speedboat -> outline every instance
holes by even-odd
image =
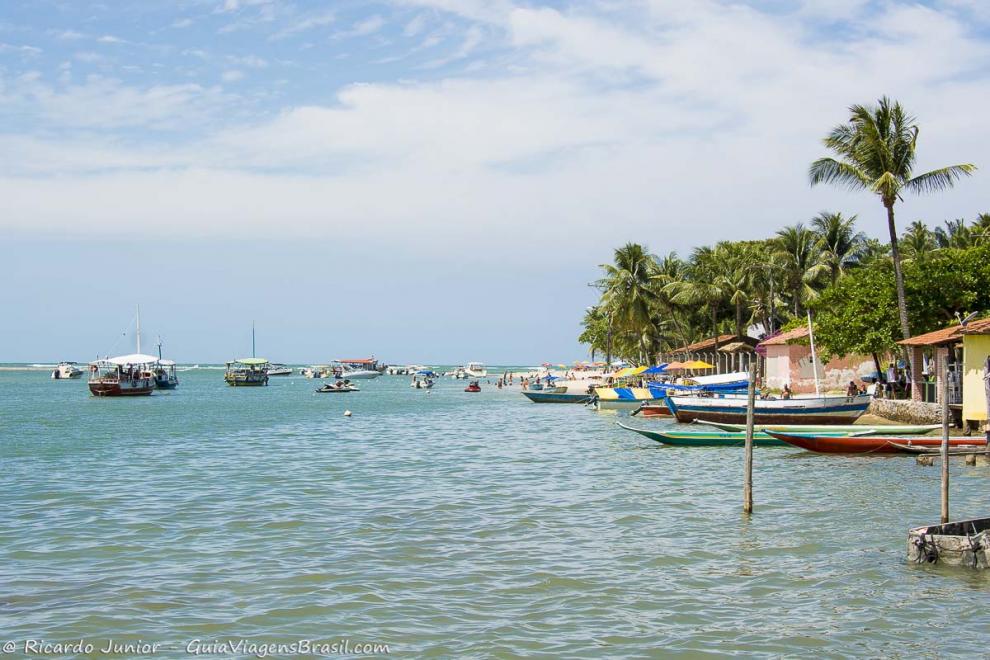
[[[464,391],[467,392],[480,392],[481,388],[478,381],[471,381]]]
[[[51,373],[51,379],[76,379],[80,378],[83,372],[80,368],[76,367],[77,363],[69,361],[61,361]]]
[[[316,379],[329,377],[332,371],[328,365],[313,365],[310,367],[302,369],[301,373],[305,378]]]
[[[430,389],[434,386],[435,382],[432,378],[426,377],[421,380],[417,378],[412,381],[411,387],[415,389]]]
[[[339,381],[333,383],[327,383],[314,391],[318,393],[345,393],[349,392],[360,391],[359,388],[353,385],[347,380]]]
[[[484,364],[479,362],[469,362],[462,368],[467,378],[485,378],[488,374],[487,370]]]
[[[334,374],[336,378],[357,379],[374,379],[381,375],[381,371],[378,370],[378,362],[373,358],[359,359],[335,360],[333,363],[334,367]]]
[[[285,376],[293,374],[293,369],[283,364],[278,364],[274,363],[269,366],[268,373],[269,376]]]

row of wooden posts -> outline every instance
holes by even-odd
[[[752,485],[753,451],[756,363],[752,362],[749,367],[749,378],[747,402],[746,428],[744,458],[743,510],[747,515],[753,513],[753,492]],[[941,524],[949,522],[949,429],[948,390],[948,376],[942,378],[941,415],[942,424],[941,463]],[[985,362],[984,378],[986,385],[988,415],[990,419],[990,355]],[[990,456],[990,442],[985,450]]]

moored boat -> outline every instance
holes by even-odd
[[[175,361],[163,359],[162,354],[162,342],[160,336],[157,346],[159,355],[158,361],[153,370],[157,389],[170,390],[175,389],[178,385],[178,379],[176,371],[176,365]]]
[[[657,442],[673,446],[714,447],[743,447],[745,443],[745,433],[718,431],[676,431],[664,429],[645,429],[629,426],[619,422],[618,425],[624,429],[635,432]],[[754,433],[753,441],[754,446],[761,447],[774,446],[779,447],[788,446],[785,442],[761,433]]]
[[[647,417],[672,417],[673,415],[666,403],[662,401],[653,403],[649,402],[642,403],[639,408],[632,412],[632,416],[640,415]]]
[[[293,368],[287,366],[282,364],[273,363],[269,365],[268,372],[268,377],[277,376],[287,376],[293,374]]]
[[[798,434],[798,433],[767,430],[766,434],[800,448],[817,453],[872,454],[892,454],[901,452],[900,446],[929,447],[941,447],[942,439],[938,437],[864,435],[831,436],[819,433]],[[949,447],[972,446],[986,447],[986,438],[949,438]]]
[[[56,380],[67,379],[79,379],[84,372],[78,367],[76,362],[68,361],[62,361],[54,368],[51,374],[51,378]]]
[[[808,433],[823,431],[831,433],[837,431],[845,431],[859,435],[874,435],[878,434],[895,435],[921,435],[941,428],[941,424],[919,425],[862,425],[858,424],[840,425],[787,425],[760,424],[754,425],[754,429],[759,431],[772,430],[787,432]],[[698,419],[696,423],[726,431],[745,431],[745,424],[725,423]]]
[[[488,374],[487,369],[483,363],[479,362],[468,362],[463,368],[464,374],[469,378],[476,378],[478,379],[487,377]]]
[[[154,370],[158,357],[141,354],[131,354],[91,362],[88,386],[92,395],[100,397],[137,396],[150,395],[156,388]]]
[[[756,399],[754,407],[754,423],[764,425],[830,424],[851,424],[867,410],[871,400],[870,395],[859,395],[854,397],[840,396],[812,396],[783,399]],[[746,423],[747,399],[744,395],[717,395],[712,397],[694,396],[667,396],[665,401],[680,423],[688,423],[700,420],[734,423]]]
[[[320,393],[346,393],[360,391],[358,387],[346,380],[341,381],[337,381],[334,383],[327,383],[316,389],[315,392]]]
[[[529,390],[523,390],[521,393],[534,403],[565,403],[576,404],[587,403],[591,400],[592,395],[585,393],[568,393],[566,386],[535,391]]]
[[[267,373],[268,359],[252,357],[238,359],[227,362],[224,378],[229,386],[267,386],[269,378]]]

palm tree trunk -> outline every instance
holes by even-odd
[[[713,303],[712,308],[713,336],[714,338],[714,350],[718,350],[718,338],[717,311],[717,305]]]
[[[737,301],[736,306],[736,331],[737,337],[743,335],[742,326],[742,307],[741,302]]]
[[[891,249],[894,267],[899,317],[903,339],[907,339],[911,337],[907,312],[905,290],[894,216],[893,201],[885,202],[887,212],[888,228],[890,236]]]

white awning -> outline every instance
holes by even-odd
[[[159,358],[155,356],[144,354],[131,354],[109,358],[105,361],[112,364],[121,366],[132,365],[140,365],[158,363]]]

